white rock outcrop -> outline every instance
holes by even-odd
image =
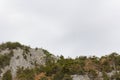
[[[25,68],[23,69],[28,68],[34,68],[35,66],[35,64],[40,65],[45,65],[45,56],[46,56],[43,51],[42,49],[36,49],[38,50],[30,48],[28,52],[26,54],[25,51],[23,49],[17,48],[19,49],[14,49],[13,51],[13,55],[10,60],[10,65],[8,65],[5,67],[1,69],[2,74],[1,72],[0,76],[2,77],[4,73],[8,70],[11,70],[11,75],[12,73],[13,78],[15,78],[16,74],[18,68]],[[8,50],[1,51],[0,54],[4,55],[5,54],[9,54],[10,52],[10,50],[6,49]]]
[[[90,80],[90,78],[86,75],[73,75],[71,76],[73,80]]]

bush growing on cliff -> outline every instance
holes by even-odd
[[[0,53],[0,68],[2,68],[10,64],[10,62],[11,56],[9,54],[1,55]]]
[[[0,48],[1,50],[10,49],[10,50],[13,49],[21,48],[22,49],[27,49],[31,47],[25,46],[23,45],[18,42],[8,42],[0,44]]]
[[[109,78],[106,72],[103,71],[102,73],[103,77],[102,75],[103,79],[104,80],[109,80]]]
[[[11,43],[13,42],[5,42],[7,43],[3,43],[0,45],[0,49],[2,49],[3,50],[8,48],[9,49],[16,49],[18,47],[22,48],[21,47],[23,46],[19,43],[17,42]]]
[[[12,80],[12,75],[10,70],[7,71],[7,72],[3,74],[2,80]]]
[[[27,69],[19,68],[17,71],[17,79],[20,80],[34,80],[35,74],[34,69]]]

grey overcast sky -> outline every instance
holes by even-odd
[[[72,57],[84,55],[87,56],[93,55],[100,56],[108,54],[112,52],[120,52],[120,0],[0,0],[0,42],[13,41],[11,42],[17,41],[21,43],[26,45],[30,45],[32,47],[41,47],[46,49],[52,53],[56,55],[64,55],[65,57],[69,56]]]

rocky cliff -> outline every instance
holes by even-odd
[[[3,75],[9,70],[11,71],[12,76],[13,80],[16,76],[16,73],[19,68],[23,68],[24,69],[28,68],[31,69],[35,67],[37,65],[45,65],[46,59],[47,54],[46,53],[44,49],[38,48],[31,48],[27,46],[21,45],[20,43],[14,42],[16,43],[6,42],[8,43],[4,43],[0,45],[0,80],[2,80]]]
[[[81,56],[74,59],[70,58],[64,58],[64,56],[60,55],[62,56],[57,57],[48,52],[48,51],[41,48],[30,48],[29,46],[21,45],[21,44],[17,42],[11,43],[12,42],[8,42],[6,43],[2,43],[0,46],[0,80],[120,80],[120,55],[115,53],[113,53],[107,56],[104,56],[100,58],[94,56],[92,57]]]

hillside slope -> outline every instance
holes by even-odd
[[[76,57],[75,59],[70,58],[65,58],[62,55],[57,57],[53,55],[46,50],[39,48],[31,48],[28,46],[23,45],[17,42],[5,42],[7,43],[2,43],[0,46],[0,80],[120,80],[120,55],[114,52],[109,55],[103,56],[100,58],[93,56],[89,57],[83,56]]]
[[[12,78],[15,79],[17,73],[16,73],[18,69],[30,69],[35,68],[38,64],[39,66],[41,65],[45,65],[46,58],[44,57],[46,57],[46,53],[44,49],[38,48],[34,49],[27,46],[21,45],[21,44],[17,42],[11,43],[13,42],[9,42],[5,43],[2,43],[0,46],[0,80],[1,80],[3,76],[6,72],[10,70],[11,74],[12,74]]]

